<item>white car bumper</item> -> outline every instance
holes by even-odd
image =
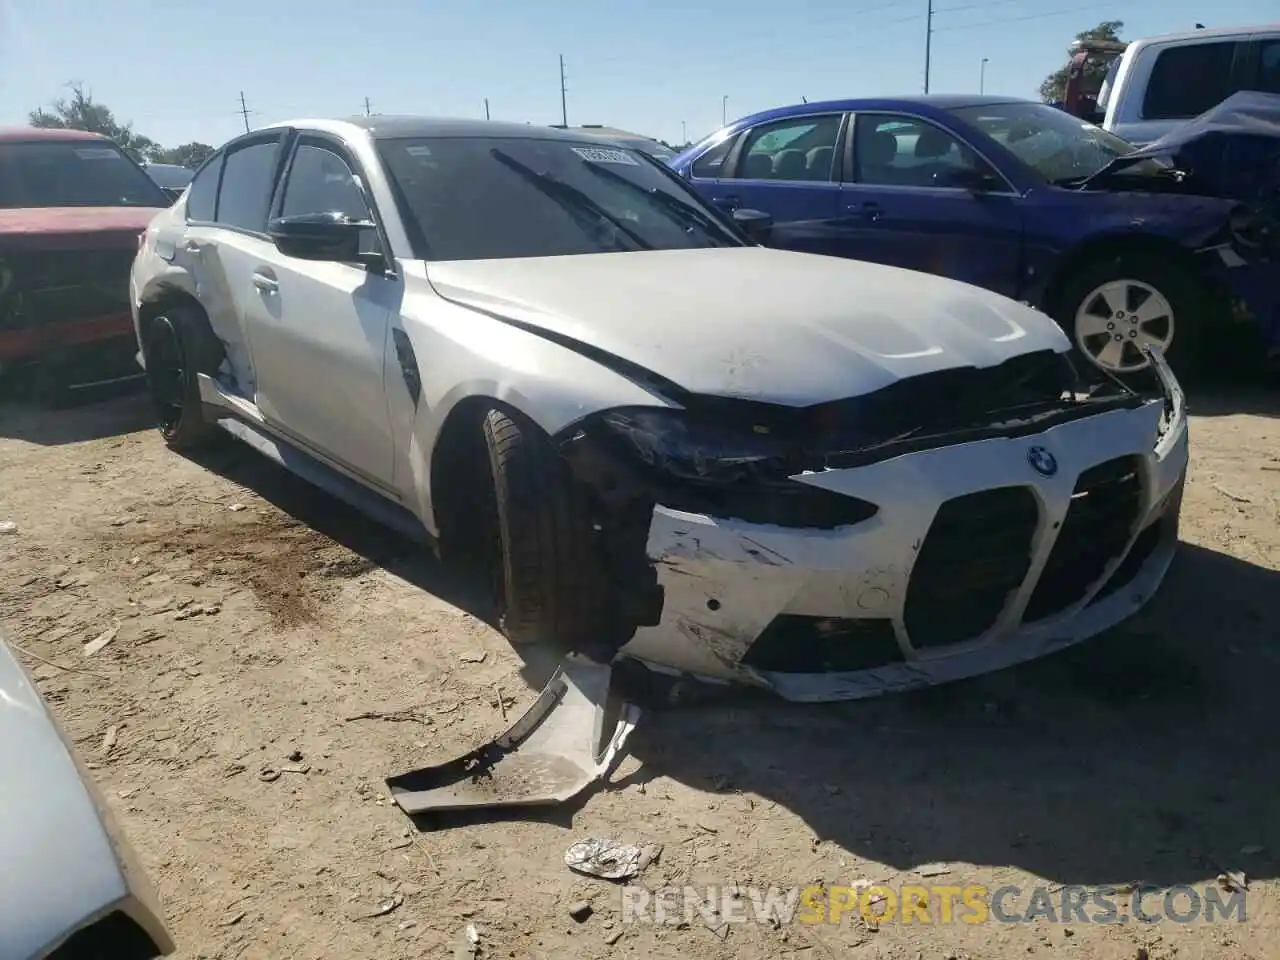
[[[1086,639],[1124,620],[1142,607],[1159,587],[1173,555],[1188,455],[1185,409],[1177,384],[1165,377],[1172,414],[1162,431],[1160,402],[1059,424],[1033,436],[991,439],[911,453],[863,467],[805,475],[798,480],[877,504],[879,512],[866,522],[829,530],[784,528],[655,508],[647,546],[665,596],[658,626],[641,628],[621,652],[658,668],[771,688],[788,699],[806,701],[852,699],[968,677],[1038,657]]]

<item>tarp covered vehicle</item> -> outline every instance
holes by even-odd
[[[1280,95],[1243,90],[1148,146],[1112,161],[1085,184],[1085,188],[1131,184],[1132,188],[1219,197],[1238,201],[1242,206],[1230,223],[1231,242],[1221,247],[1221,254],[1233,269],[1226,273],[1238,306],[1257,322],[1271,357],[1280,357],[1280,276],[1273,261],[1280,255]]]

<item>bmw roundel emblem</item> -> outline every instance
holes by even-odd
[[[1040,446],[1032,446],[1027,452],[1027,461],[1036,472],[1045,477],[1052,477],[1057,473],[1058,467],[1056,459],[1050,451]]]

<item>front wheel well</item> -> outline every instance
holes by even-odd
[[[431,454],[429,483],[430,502],[441,554],[445,556],[469,553],[466,542],[474,537],[477,541],[491,535],[487,528],[493,520],[488,515],[492,493],[492,479],[489,475],[488,454],[483,432],[483,422],[489,411],[503,406],[498,400],[485,396],[472,396],[460,401],[448,414],[440,429]]]
[[[1116,262],[1133,257],[1154,257],[1185,270],[1188,276],[1196,276],[1208,291],[1216,293],[1193,253],[1174,241],[1154,234],[1136,233],[1113,234],[1087,241],[1071,251],[1056,265],[1051,278],[1045,287],[1040,307],[1046,312],[1056,316],[1063,293],[1071,278],[1080,271],[1097,263],[1111,261]]]

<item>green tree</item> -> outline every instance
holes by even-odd
[[[1039,91],[1041,99],[1046,103],[1063,100],[1070,66],[1065,64],[1048,76],[1042,83]],[[1095,41],[1120,41],[1120,33],[1124,25],[1123,21],[1115,20],[1101,22],[1094,28],[1077,33],[1075,39],[1086,42]],[[1086,75],[1093,88],[1099,87],[1106,73],[1106,66],[1090,62],[1086,66]]]
[[[195,170],[212,154],[214,147],[200,142],[191,142],[177,147],[160,150],[154,158],[155,162],[180,165]]]
[[[154,160],[162,152],[158,143],[135,132],[131,124],[118,122],[110,109],[94,100],[90,92],[80,83],[71,83],[71,96],[53,101],[49,109],[39,108],[29,113],[29,121],[33,127],[75,129],[102,134],[114,140],[121,149],[137,161]]]

